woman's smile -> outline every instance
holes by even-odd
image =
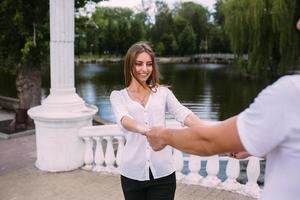
[[[149,77],[150,77],[153,70],[153,66],[152,60],[149,54],[145,52],[143,52],[137,56],[134,69],[135,69],[135,74],[138,79],[143,82],[146,82]]]

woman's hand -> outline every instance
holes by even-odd
[[[147,135],[146,134],[150,129],[143,125],[139,124],[137,124],[136,127],[137,132],[143,135]]]

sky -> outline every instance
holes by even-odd
[[[105,1],[101,1],[97,4],[97,8],[98,6],[111,7],[127,7],[132,9],[136,11],[140,11],[141,10],[142,0],[103,0]],[[186,2],[191,1],[200,4],[204,7],[208,8],[209,11],[212,12],[214,8],[213,7],[214,3],[215,5],[216,0],[162,0],[167,3],[168,3],[169,7],[172,9],[175,3],[182,2]],[[77,15],[82,16],[91,16],[93,12],[94,12],[96,8],[96,4],[94,2],[90,1],[91,2],[88,2],[84,8],[80,8],[78,11]],[[155,3],[154,5],[155,0],[144,0],[144,2],[147,2],[146,5],[151,5],[150,10],[148,10],[148,14],[153,17],[155,13]]]
[[[124,7],[135,8],[141,5],[141,0],[111,0],[107,1],[104,1],[100,2],[100,5],[103,6],[120,7]],[[207,7],[210,11],[213,10],[213,6],[215,2],[215,0],[163,0],[166,2],[170,5],[172,5],[176,2],[184,2],[191,1],[200,4],[205,7]],[[148,2],[151,2],[151,0],[148,0]],[[153,3],[156,0],[152,0]]]

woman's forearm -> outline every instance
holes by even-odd
[[[144,125],[137,122],[129,117],[125,116],[121,119],[121,123],[124,128],[129,131],[142,134],[143,135],[150,129]]]
[[[192,113],[190,114],[186,117],[184,121],[184,125],[188,127],[198,126],[202,126],[211,125],[219,122],[207,121],[201,119],[193,113]]]

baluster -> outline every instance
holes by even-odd
[[[82,169],[87,170],[91,170],[93,167],[93,141],[91,137],[83,137],[83,139],[85,143],[85,148],[84,161],[85,165],[82,168]]]
[[[185,183],[194,184],[199,184],[200,182],[203,178],[199,173],[201,166],[201,158],[199,156],[191,155],[190,154],[189,161],[189,166],[190,172],[185,178]]]
[[[173,149],[173,156],[176,172],[176,179],[179,180],[183,179],[185,176],[185,174],[184,176],[182,172],[183,166],[183,161],[184,163],[183,156],[182,152],[176,149]]]
[[[261,190],[258,185],[257,182],[258,179],[260,174],[260,163],[259,158],[252,156],[250,156],[249,159],[247,167],[247,175],[248,181],[245,186],[244,189],[245,193],[253,197],[257,198],[260,196],[260,192]]]
[[[112,137],[111,136],[107,136],[103,138],[107,141],[107,143],[105,155],[106,171],[110,173],[113,173],[115,170],[114,164],[115,162],[115,157],[113,149],[112,141]]]
[[[104,163],[104,156],[102,142],[103,141],[102,137],[94,137],[94,138],[96,141],[96,145],[95,154],[94,158],[96,166],[94,167],[93,171],[94,171],[98,172],[103,171],[105,170]]]
[[[219,169],[219,156],[217,155],[212,156],[208,157],[207,161],[206,170],[208,175],[204,178],[201,184],[202,185],[208,187],[216,187],[221,182],[217,177],[217,176]]]
[[[237,179],[240,173],[240,165],[239,160],[231,157],[228,157],[228,162],[226,168],[226,172],[227,178],[221,185],[222,189],[232,191],[237,191],[241,190],[241,184],[237,182],[236,178]]]
[[[116,138],[118,141],[118,147],[117,151],[116,160],[117,168],[118,172],[120,172],[120,168],[121,160],[123,153],[124,147],[124,143],[125,139],[124,136],[117,136]]]

